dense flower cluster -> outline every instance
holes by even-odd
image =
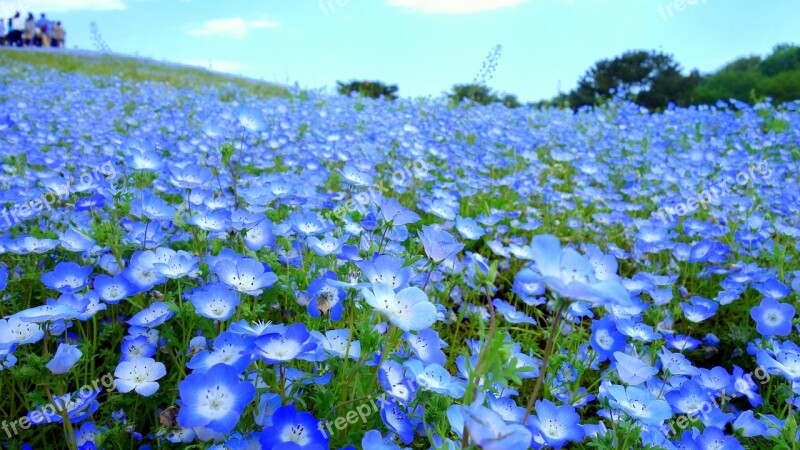
[[[441,100],[387,102],[303,93],[264,101],[247,98],[235,88],[211,88],[201,95],[156,84],[130,85],[117,79],[48,73],[27,84],[17,68],[1,68],[0,101],[10,108],[0,140],[2,202],[18,221],[0,222],[0,386],[0,415],[16,422],[0,434],[0,442],[37,448],[182,448],[191,444],[220,449],[441,448],[523,449],[564,447],[701,449],[790,448],[800,437],[800,332],[795,306],[800,288],[800,177],[800,119],[796,104],[677,109],[650,116],[631,104],[615,102],[595,111],[506,109],[502,104],[458,110]],[[670,220],[655,214],[724,180],[733,188]],[[47,207],[36,199],[103,164],[106,170]],[[95,387],[87,396],[76,388],[113,373],[114,388]],[[58,413],[50,420],[26,420],[45,405]],[[375,404],[375,414],[355,414],[358,406]],[[358,196],[361,209],[337,208]],[[749,168],[748,184],[737,183],[736,174]]]

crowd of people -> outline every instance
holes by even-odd
[[[25,19],[18,11],[14,16],[5,21],[0,18],[0,45],[5,45],[21,47],[30,47],[28,46],[64,48],[65,44],[66,31],[60,21],[50,21],[43,12],[38,20],[35,19],[33,13],[29,13]]]

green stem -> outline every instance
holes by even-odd
[[[543,357],[543,362],[538,376],[536,380],[532,394],[526,407],[525,414],[521,424],[525,424],[533,408],[538,396],[542,383],[547,371],[549,359],[552,352],[555,337],[558,333],[561,320],[562,313],[567,304],[566,302],[556,298],[556,310],[554,319],[546,345]]]

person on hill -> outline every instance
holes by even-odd
[[[15,46],[22,46],[22,33],[25,24],[20,12],[16,12],[15,16],[9,20],[9,29],[8,40],[10,45]]]
[[[30,13],[24,23],[23,38],[22,37],[24,46],[29,46],[33,45],[33,41],[35,36],[35,31],[36,27],[34,18],[33,13]]]
[[[53,47],[66,47],[65,40],[66,32],[62,25],[60,21],[57,21],[53,27],[53,32],[52,36],[53,42]]]
[[[51,45],[51,26],[50,22],[46,17],[45,13],[42,13],[39,20],[35,23],[38,31],[38,36],[39,46],[46,48],[49,48]]]
[[[5,46],[6,44],[6,27],[4,19],[0,19],[0,45]]]

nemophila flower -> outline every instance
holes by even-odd
[[[763,337],[782,336],[786,336],[792,331],[792,320],[795,315],[795,308],[790,304],[784,304],[773,298],[763,298],[759,306],[753,307],[751,311],[751,317],[756,323],[756,329]]]
[[[374,284],[381,283],[385,283],[389,285],[394,289],[398,289],[406,287],[414,273],[412,267],[405,266],[406,261],[402,258],[385,255],[379,255],[370,260],[365,260],[356,263],[359,268],[367,279]]]
[[[630,416],[646,424],[655,426],[659,425],[672,416],[672,411],[669,405],[666,401],[656,398],[653,394],[646,390],[631,386],[627,388],[619,385],[613,385],[608,388],[608,394],[610,398],[610,406],[621,409]]]
[[[154,269],[166,277],[172,279],[180,278],[187,276],[194,278],[199,274],[199,265],[200,258],[180,249],[165,262],[157,262],[152,265]]]
[[[126,160],[127,165],[134,170],[156,171],[162,168],[164,164],[161,153],[155,150],[155,148],[149,143],[131,138],[123,145],[122,150]]]
[[[409,445],[413,441],[414,435],[414,431],[411,422],[401,406],[397,404],[394,400],[390,399],[381,403],[380,413],[382,420],[387,427],[398,435],[400,439],[405,445]]]
[[[212,283],[195,290],[190,294],[189,299],[196,311],[200,316],[215,320],[223,321],[228,319],[232,316],[240,302],[239,296],[229,285],[221,283]]]
[[[141,198],[141,200],[132,204],[133,208],[132,214],[138,217],[144,216],[152,221],[172,220],[176,212],[176,208],[172,206],[169,202],[154,194],[150,191],[145,191]]]
[[[459,243],[452,235],[445,231],[435,229],[432,227],[424,225],[419,233],[420,239],[426,254],[434,263],[438,263],[453,257],[464,248],[464,244]]]
[[[414,397],[416,390],[411,379],[405,377],[408,371],[398,362],[391,360],[385,360],[381,365],[378,372],[378,379],[381,386],[387,393],[404,404],[408,404]]]
[[[535,407],[536,415],[530,416],[526,425],[531,431],[533,435],[533,442],[543,446],[550,446],[557,449],[561,448],[569,442],[580,442],[585,438],[585,433],[579,422],[580,418],[573,407],[569,405],[558,406],[547,400],[537,400]]]
[[[379,283],[373,285],[372,290],[366,289],[361,290],[366,303],[385,315],[391,323],[404,331],[417,331],[430,327],[437,319],[437,309],[428,299],[427,295],[420,289],[416,287],[410,287],[403,289],[396,293],[388,284]]]
[[[618,351],[613,353],[614,358],[616,362],[616,367],[618,375],[623,382],[630,385],[638,385],[648,380],[658,372],[658,370],[640,359]]]
[[[346,183],[361,187],[365,187],[373,185],[373,177],[367,174],[350,164],[347,164],[339,171],[342,177],[342,181]]]
[[[776,343],[772,349],[768,350],[757,350],[755,354],[758,364],[770,374],[776,375],[780,375],[792,382],[800,382],[800,346],[791,341],[786,341],[782,343]]]
[[[77,345],[68,344],[64,343],[60,343],[53,358],[46,365],[50,372],[57,375],[67,373],[74,365],[82,355],[80,350]]]
[[[60,262],[55,267],[53,271],[42,274],[41,280],[48,288],[56,290],[62,293],[75,293],[82,289],[88,285],[88,277],[93,269],[90,265],[84,267],[72,262]]]
[[[668,346],[679,351],[684,351],[693,350],[697,348],[702,342],[698,340],[684,335],[666,335],[664,338]]]
[[[149,397],[159,390],[159,385],[157,381],[167,374],[166,368],[164,364],[148,357],[132,357],[120,362],[117,366],[114,373],[115,379],[115,386],[118,391],[122,393],[133,391],[145,397]]]
[[[61,247],[70,252],[84,252],[92,248],[96,245],[95,241],[72,227],[70,227],[64,232],[57,231]]]
[[[687,320],[697,323],[701,322],[713,316],[718,309],[718,304],[710,300],[696,296],[692,296],[689,303],[681,303],[680,306]]]
[[[180,382],[178,386],[180,397],[180,409],[177,416],[177,422],[183,427],[203,427],[215,432],[227,434],[233,431],[246,407],[255,397],[256,390],[253,384],[247,381],[240,381],[239,376],[235,369],[225,364],[219,364],[202,373],[193,373]]]
[[[456,229],[463,238],[469,240],[479,240],[486,232],[474,219],[457,216],[455,222]]]
[[[168,279],[154,268],[154,264],[160,262],[152,250],[146,251],[137,251],[131,257],[129,265],[121,273],[122,276],[135,286],[138,291],[148,291],[158,284],[163,283]]]
[[[167,304],[162,302],[154,302],[153,304],[133,315],[127,322],[132,325],[150,328],[157,327],[174,316],[175,312],[171,310]]]
[[[336,238],[332,236],[326,236],[321,239],[314,236],[309,236],[307,239],[307,244],[312,251],[319,256],[327,256],[331,254],[338,254],[341,250],[341,248],[350,236],[344,235],[343,236]]]
[[[741,367],[734,365],[732,370],[731,385],[732,395],[737,398],[739,394],[746,396],[752,407],[757,407],[763,404],[763,399],[758,393],[758,385],[755,383],[751,374],[745,372]]]
[[[121,351],[122,354],[121,361],[125,361],[137,357],[153,357],[156,353],[156,346],[149,342],[147,336],[143,335],[137,336],[126,336],[122,338]]]
[[[575,301],[583,301],[596,305],[601,305],[614,303],[621,304],[631,304],[631,296],[621,283],[616,273],[616,261],[611,257],[601,254],[583,256],[571,248],[562,248],[559,240],[553,235],[538,235],[533,238],[531,245],[534,255],[535,268],[539,276],[532,281],[541,281],[554,293],[562,298]]]
[[[332,224],[323,221],[321,215],[311,211],[301,210],[292,212],[289,217],[289,224],[291,225],[291,229],[302,236],[319,235],[329,232],[332,228]]]
[[[457,399],[464,395],[466,388],[465,382],[451,376],[449,372],[441,365],[435,363],[424,365],[419,359],[412,359],[403,364],[409,370],[411,375],[415,377],[417,383],[423,389],[428,390]]]
[[[8,273],[7,269],[3,266],[0,266],[0,291],[4,290],[7,287]]]
[[[53,423],[63,423],[62,412],[66,412],[67,419],[73,424],[79,423],[87,418],[99,409],[99,403],[96,399],[101,390],[96,388],[95,390],[82,390],[62,395],[54,395],[53,401],[45,405],[39,405],[26,415],[28,419],[33,425],[39,425]]]
[[[244,238],[246,246],[250,251],[257,251],[263,248],[271,248],[275,243],[275,237],[273,233],[274,224],[268,219],[264,218],[254,225],[247,228]]]
[[[14,314],[13,316],[23,321],[36,323],[53,322],[66,319],[74,319],[82,312],[74,309],[68,305],[64,304],[56,304],[54,305],[49,304],[26,309]]]
[[[519,311],[511,304],[500,299],[494,299],[493,301],[496,311],[503,315],[503,316],[507,322],[516,324],[519,323],[523,323],[536,324],[535,320],[524,313]]]
[[[29,344],[37,342],[44,336],[44,332],[39,324],[21,320],[20,318],[12,316],[7,319],[0,319],[0,345],[7,344]]]
[[[394,226],[400,226],[418,222],[420,218],[418,214],[403,206],[394,198],[383,198],[380,202],[380,214],[385,222]]]
[[[711,392],[692,380],[686,380],[680,387],[669,391],[664,394],[664,398],[676,412],[693,416],[699,413],[702,407],[706,404],[710,403],[714,398]]]
[[[13,353],[16,349],[16,344],[4,343],[0,345],[0,371],[12,367],[16,364],[17,360]]]
[[[657,339],[661,339],[662,335],[654,331],[653,327],[641,321],[640,317],[637,322],[632,319],[619,319],[616,321],[617,329],[623,334],[636,340],[644,342],[650,342]]]
[[[191,163],[181,167],[175,164],[169,164],[168,167],[171,173],[170,182],[173,185],[179,188],[186,189],[192,189],[203,186],[212,176],[211,170],[206,167],[201,167]]]
[[[597,352],[600,357],[600,362],[604,361],[611,358],[615,352],[620,352],[625,348],[626,344],[625,336],[617,330],[614,320],[610,316],[606,316],[600,319],[592,321],[591,329],[592,333],[590,337],[590,347]]]
[[[238,291],[249,295],[258,296],[266,289],[270,288],[277,281],[278,277],[262,263],[252,258],[245,257],[241,257],[231,261],[229,264],[217,264],[214,269],[221,281],[233,287]]]
[[[262,112],[254,108],[246,106],[241,106],[236,114],[236,118],[239,125],[243,129],[252,133],[259,133],[266,128],[266,123],[264,120],[264,116]]]
[[[282,332],[265,334],[260,336],[255,339],[253,353],[257,356],[262,358],[267,364],[280,364],[301,356],[305,353],[313,351],[317,344],[309,339],[310,335],[305,325],[301,323],[295,323],[285,328]]]
[[[210,233],[222,233],[227,229],[229,221],[229,212],[222,210],[218,210],[216,211],[203,208],[196,211],[187,222],[190,224]]]
[[[738,440],[734,437],[725,435],[721,428],[710,426],[704,429],[702,433],[695,440],[698,450],[744,450],[744,448]]]
[[[331,320],[336,321],[340,320],[344,309],[342,303],[346,296],[346,292],[342,289],[336,287],[328,283],[329,280],[336,280],[337,276],[335,272],[329,271],[322,276],[311,281],[308,286],[307,293],[309,300],[307,307],[309,315],[316,318],[324,316],[329,316]]]
[[[363,437],[361,442],[362,448],[373,450],[401,450],[401,447],[393,442],[393,438],[388,435],[384,438],[378,430],[373,429],[366,432]]]
[[[663,370],[667,372],[671,375],[681,375],[694,376],[699,374],[698,369],[692,365],[692,363],[681,353],[677,353],[671,352],[665,348],[662,348],[657,354],[662,362]]]
[[[82,424],[78,430],[75,430],[75,439],[79,450],[94,450],[96,442],[107,429],[97,427],[93,422],[89,421]]]
[[[276,410],[272,416],[272,425],[264,429],[260,436],[259,441],[262,449],[305,449],[310,450],[325,449],[329,447],[329,437],[321,431],[322,425],[311,413],[297,411],[294,405],[287,405]]]
[[[500,415],[506,422],[521,423],[525,413],[525,408],[517,405],[513,398],[509,397],[497,397],[493,394],[490,391],[487,396],[487,404],[490,409]]]
[[[214,341],[212,350],[204,350],[197,354],[187,363],[187,367],[191,369],[196,373],[201,373],[206,371],[218,364],[224,364],[233,367],[239,373],[243,373],[252,360],[252,338],[247,336],[226,331],[219,334]]]
[[[328,354],[343,358],[346,356],[353,359],[359,359],[361,352],[360,342],[357,340],[349,341],[350,330],[346,328],[339,330],[332,330],[326,331],[324,335],[317,331],[311,331],[310,336],[318,342],[318,351],[323,353],[326,359]]]
[[[416,334],[408,333],[404,333],[402,337],[408,342],[410,350],[425,364],[432,364],[434,363],[442,365],[446,364],[446,357],[444,353],[441,349],[448,347],[448,343],[441,339],[436,331],[429,328],[421,330]]]
[[[517,448],[528,448],[531,443],[531,431],[522,425],[514,423],[506,423],[500,415],[477,402],[467,407],[459,407],[460,413],[458,418],[448,410],[448,416],[451,420],[451,425],[455,426],[459,421],[465,423],[470,437],[481,449],[494,450]]]
[[[136,293],[137,289],[134,285],[130,283],[124,275],[116,275],[112,278],[104,274],[96,276],[93,282],[93,289],[102,300],[109,304],[116,304],[127,297]]]

